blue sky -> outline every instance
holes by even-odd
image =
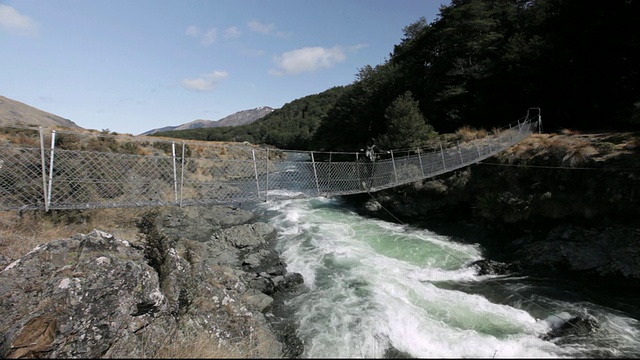
[[[442,4],[449,4],[449,0],[176,0],[169,1],[150,0],[0,0],[0,95],[71,120],[83,128],[134,134],[165,126],[179,125],[198,119],[218,120],[238,111],[264,106],[278,108],[296,99],[322,92],[332,87],[351,84],[362,67],[382,64],[403,37],[403,28],[423,17],[429,22],[435,19]]]

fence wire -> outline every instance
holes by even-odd
[[[530,119],[524,120],[483,138],[461,143],[442,145],[437,149],[393,150],[382,152],[376,161],[366,161],[362,153],[343,153],[333,158],[347,161],[332,161],[332,153],[276,150],[241,144],[241,155],[224,156],[226,149],[221,144],[201,143],[177,144],[172,141],[147,138],[135,139],[130,137],[123,139],[105,134],[89,134],[67,131],[52,131],[29,128],[0,128],[0,134],[7,134],[6,139],[0,142],[0,210],[73,209],[156,206],[181,206],[265,201],[281,197],[310,197],[343,195],[378,191],[432,177],[470,165],[492,156],[520,141],[539,128],[539,119]],[[94,136],[88,142],[101,151],[71,149],[76,142],[85,141],[87,136]],[[136,141],[160,150],[150,154],[138,154]],[[206,148],[218,147],[218,154],[214,156],[204,154]],[[133,153],[120,153],[113,150],[118,143]]]

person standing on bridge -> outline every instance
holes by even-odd
[[[378,148],[375,142],[374,138],[370,138],[367,143],[365,155],[367,162],[365,165],[365,181],[362,181],[363,188],[368,189],[372,188],[374,172],[374,167],[377,156]]]
[[[370,138],[367,144],[367,148],[365,154],[367,158],[370,162],[375,162],[375,161],[377,157],[376,152],[378,149],[376,144],[374,138]]]

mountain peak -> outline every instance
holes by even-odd
[[[154,133],[163,131],[182,130],[226,126],[239,126],[249,124],[271,113],[274,109],[268,106],[261,106],[253,109],[242,110],[215,121],[214,120],[198,119],[192,121],[178,126],[169,126],[150,130],[139,135],[149,135]]]

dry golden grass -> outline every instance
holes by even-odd
[[[262,330],[257,329],[249,336],[239,339],[232,340],[222,343],[205,333],[197,335],[195,339],[185,340],[178,342],[169,341],[155,353],[154,358],[179,358],[183,359],[204,358],[273,358],[275,339]]]
[[[566,129],[563,129],[559,132],[563,135],[568,135],[566,136],[573,135],[578,135],[582,133],[578,130],[568,129],[564,128]]]
[[[488,134],[485,129],[476,129],[472,127],[468,126],[464,126],[455,131],[455,133],[458,139],[462,141],[468,141],[476,139],[480,139],[486,137]]]
[[[25,211],[21,213],[14,211],[0,211],[0,253],[13,260],[20,258],[38,245],[54,240],[68,238],[79,233],[87,233],[94,229],[98,229],[109,232],[119,238],[132,241],[138,238],[138,230],[135,223],[145,209],[94,209],[90,210],[55,212],[46,213],[42,211]]]
[[[636,153],[640,137],[638,133],[615,133],[589,134],[573,131],[564,130],[556,134],[533,134],[524,139],[498,155],[502,159],[509,162],[515,159],[525,162],[533,158],[548,159],[556,159],[558,166],[577,167],[586,166],[590,163],[621,155],[632,155]]]

